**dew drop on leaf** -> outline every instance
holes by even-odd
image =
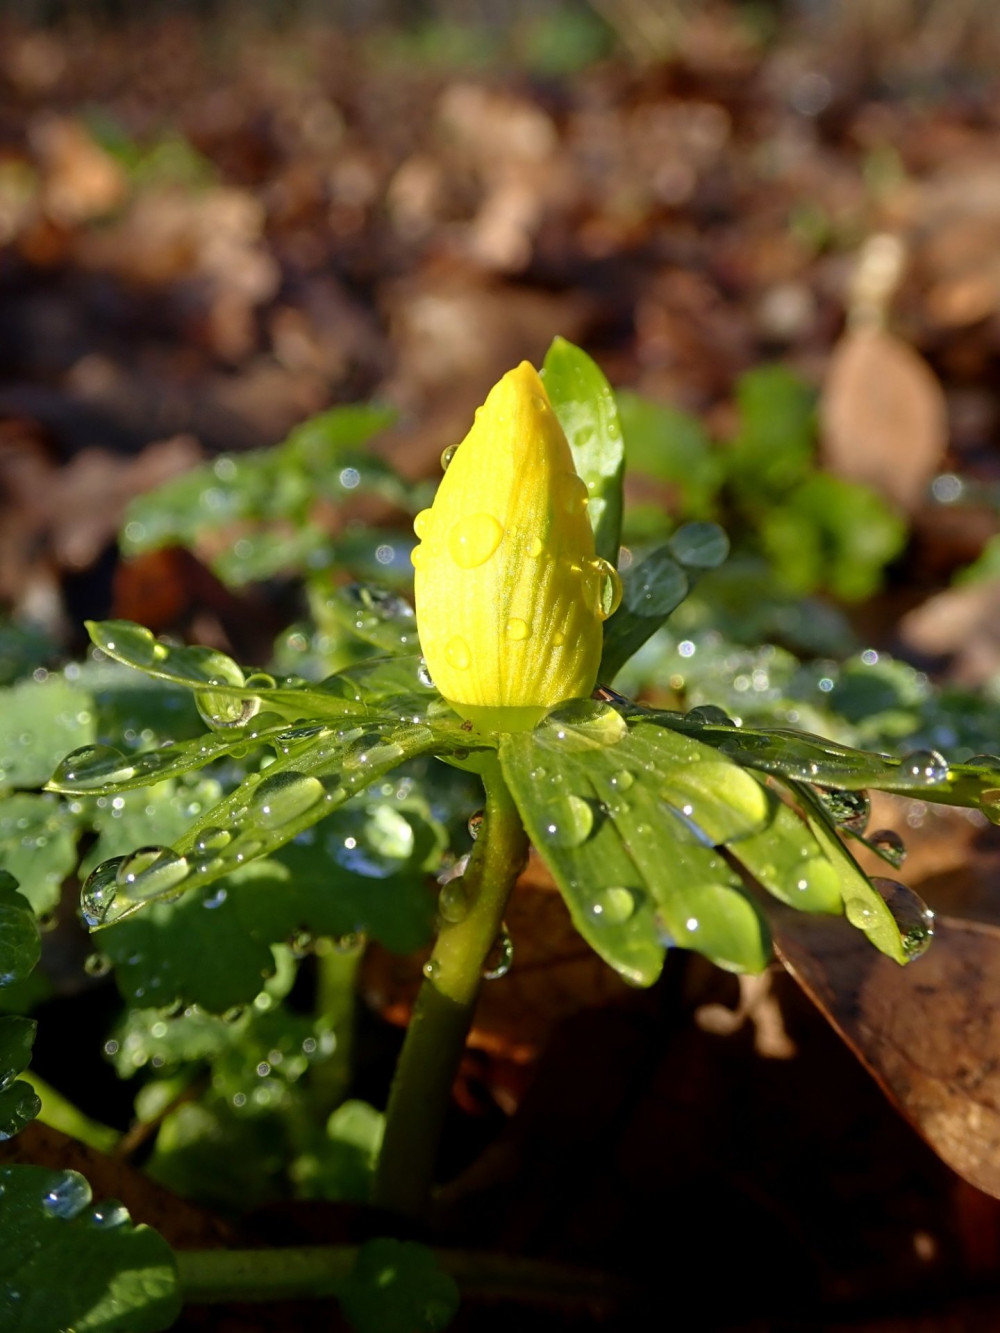
[[[701,705],[690,710],[687,714],[688,718],[702,724],[735,727],[734,721],[724,710],[714,705]]]
[[[906,856],[906,847],[903,839],[896,831],[889,829],[882,829],[870,833],[866,839],[869,846],[893,866],[897,870],[903,863]]]
[[[294,820],[317,804],[325,795],[323,784],[316,777],[290,772],[276,775],[272,778],[265,778],[253,795],[253,812],[260,824],[267,828],[278,828]]]
[[[200,715],[207,725],[215,729],[226,729],[244,725],[254,717],[261,707],[261,699],[256,696],[237,696],[206,690],[194,692],[194,702]]]
[[[473,840],[477,839],[484,823],[485,815],[483,810],[479,810],[470,816],[468,822],[468,831],[470,836]]]
[[[921,956],[930,946],[934,933],[934,913],[913,889],[892,879],[876,877],[871,880],[873,886],[886,903],[900,931],[904,954],[911,960]]]
[[[88,1220],[92,1226],[105,1230],[114,1229],[127,1223],[130,1219],[128,1211],[123,1204],[110,1198],[93,1207],[89,1215]]]
[[[578,752],[610,746],[619,742],[627,733],[627,724],[621,714],[609,704],[601,701],[580,699],[563,704],[549,712],[541,724],[554,731],[554,738],[566,752]]]
[[[470,904],[468,891],[462,876],[450,880],[442,886],[438,899],[438,911],[443,921],[449,924],[456,924],[461,921],[467,916]]]
[[[74,750],[59,763],[53,776],[53,783],[71,785],[77,788],[97,787],[112,783],[127,781],[135,775],[135,768],[118,749],[103,745],[89,745]]]
[[[117,870],[117,885],[126,891],[128,897],[134,899],[145,899],[165,893],[183,881],[190,874],[187,859],[168,847],[158,846],[148,846],[139,849],[123,859]]]
[[[870,816],[871,804],[867,792],[832,788],[818,787],[817,794],[825,810],[837,825],[847,831],[860,834],[864,832]]]
[[[92,953],[84,960],[84,970],[87,975],[93,978],[100,978],[105,976],[110,972],[112,964],[110,958],[104,953]]]
[[[543,825],[543,832],[547,840],[557,846],[569,848],[576,847],[584,842],[593,828],[594,817],[591,805],[583,798],[570,794],[552,810]]]
[[[112,911],[118,896],[118,872],[127,858],[123,856],[109,859],[98,865],[88,877],[81,890],[81,914],[86,925],[92,929],[105,923]]]
[[[616,772],[610,777],[610,785],[618,791],[625,791],[631,788],[634,782],[634,776],[628,769],[623,769]]]
[[[948,780],[949,772],[947,761],[938,752],[931,750],[924,750],[905,755],[900,762],[900,774],[913,781],[914,785],[925,786],[932,786]]]
[[[73,1171],[66,1171],[61,1177],[43,1196],[41,1202],[45,1211],[52,1216],[67,1220],[75,1217],[90,1203],[92,1195],[89,1184],[83,1176]]]
[[[875,929],[878,923],[878,918],[875,908],[865,899],[859,896],[846,898],[844,906],[847,919],[852,925],[863,931],[870,931]]]
[[[209,852],[218,851],[226,847],[231,840],[231,834],[223,828],[213,826],[205,829],[196,837],[194,847],[198,852]]]
[[[611,925],[622,925],[632,917],[636,908],[636,897],[632,890],[621,886],[611,886],[602,890],[593,902],[591,909],[592,915],[601,922]]]

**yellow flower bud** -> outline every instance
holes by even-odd
[[[421,540],[413,553],[417,623],[428,670],[440,692],[462,716],[487,729],[510,731],[532,726],[549,709],[566,700],[591,694],[602,651],[602,623],[619,603],[622,584],[610,563],[597,557],[586,511],[588,489],[575,470],[568,443],[536,370],[524,361],[493,388],[463,443],[453,452],[431,508],[418,513],[413,529]]]

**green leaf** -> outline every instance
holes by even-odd
[[[733,483],[742,499],[780,501],[792,487],[804,480],[813,467],[816,433],[815,392],[783,365],[762,366],[742,376],[737,387],[737,400],[740,417],[739,433],[725,452],[725,461]]]
[[[735,873],[713,846],[714,839],[748,837],[766,825],[769,801],[758,782],[737,777],[736,765],[717,765],[709,748],[637,720],[629,726],[611,706],[580,701],[551,712],[533,732],[502,737],[500,752],[504,773],[532,841],[559,885],[577,929],[601,956],[631,981],[648,986],[658,977],[667,943],[695,949],[730,970],[759,971],[770,957],[767,928]]]
[[[662,547],[622,571],[623,594],[621,604],[604,625],[604,647],[598,679],[609,684],[627,660],[659,629],[670,614],[683,600],[690,588],[689,578],[669,547]]]
[[[92,1207],[90,1186],[80,1174],[27,1165],[0,1168],[3,1204],[0,1214],[0,1322],[6,1333],[38,1333],[42,1330],[73,1329],[75,1333],[156,1333],[169,1328],[181,1312],[174,1257],[164,1239],[146,1226],[134,1227],[124,1207],[111,1201]]]
[[[763,887],[780,900],[799,910],[837,914],[843,911],[844,868],[841,864],[844,854],[839,842],[826,850],[799,815],[769,792],[770,815],[766,828],[728,844],[729,853],[744,866]]]
[[[25,979],[39,961],[41,947],[40,934],[37,919],[27,900],[18,890],[16,880],[7,871],[0,869],[0,986],[6,986]]]
[[[7,1140],[16,1134],[37,1115],[42,1103],[29,1083],[16,1078],[30,1063],[36,1025],[33,1020],[17,1015],[0,1019],[0,1140]]]
[[[587,513],[594,531],[596,554],[617,565],[622,522],[624,445],[615,397],[604,375],[588,355],[561,337],[556,337],[547,352],[541,374],[548,395],[570,445],[577,471],[587,485],[589,497]]]
[[[361,1203],[369,1202],[372,1181],[383,1137],[385,1117],[366,1102],[358,1100],[347,1100],[331,1115],[327,1123],[325,1140],[311,1154],[295,1163],[295,1177],[302,1197]]]
[[[334,622],[348,629],[361,640],[387,654],[411,654],[420,648],[413,606],[399,595],[380,588],[356,584],[336,589],[325,601],[324,609]]]
[[[705,431],[698,419],[671,406],[651,401],[622,390],[617,397],[626,447],[626,455],[630,472],[639,472],[668,483],[678,494],[678,512],[693,518],[706,518],[712,514],[715,499],[723,482],[725,467],[721,454],[713,448]]]
[[[30,788],[42,786],[60,758],[71,750],[95,740],[95,712],[90,692],[56,674],[40,681],[29,680],[0,691],[0,786]]]
[[[67,808],[51,797],[29,793],[17,793],[0,800],[0,862],[19,883],[22,891],[38,915],[49,913],[58,903],[63,881],[77,866],[76,842],[79,821]]]
[[[338,1292],[340,1304],[355,1333],[436,1333],[447,1328],[457,1312],[460,1299],[458,1289],[452,1278],[441,1270],[432,1251],[416,1242],[377,1238],[362,1246],[355,1265]]]

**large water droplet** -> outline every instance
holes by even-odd
[[[605,559],[599,558],[592,563],[598,577],[598,614],[601,620],[609,618],[618,608],[622,599],[622,581],[616,569]]]
[[[594,816],[590,803],[581,797],[570,795],[544,820],[542,828],[547,841],[559,847],[576,847],[585,841],[593,828]]]
[[[610,785],[618,791],[625,791],[632,787],[635,779],[633,773],[626,769],[616,771],[610,779]]]
[[[252,719],[261,708],[261,699],[256,696],[243,696],[229,695],[207,690],[194,692],[194,702],[200,715],[207,725],[215,729],[228,729],[244,725]]]
[[[135,767],[119,750],[103,745],[91,745],[78,748],[65,757],[58,765],[53,776],[53,783],[69,785],[82,789],[127,781],[135,775]]]
[[[104,1230],[110,1230],[122,1226],[130,1220],[128,1211],[123,1204],[113,1199],[108,1199],[93,1207],[87,1219],[92,1226]]]
[[[223,828],[213,826],[203,829],[197,836],[194,845],[196,850],[203,853],[219,851],[226,847],[231,840],[231,833]]]
[[[164,894],[187,878],[189,871],[187,859],[168,847],[158,846],[148,846],[139,849],[122,860],[117,872],[117,884],[132,899],[146,899]]]
[[[878,924],[879,919],[877,911],[873,905],[863,897],[858,896],[845,899],[844,908],[848,921],[857,928],[863,931],[873,931]]]
[[[481,831],[485,817],[484,811],[480,810],[472,814],[469,818],[467,827],[470,836],[473,840],[477,839]]]
[[[871,805],[867,792],[833,788],[817,787],[817,794],[824,808],[836,824],[847,831],[859,834],[863,833],[870,817]]]
[[[934,914],[918,894],[907,886],[891,879],[876,877],[870,882],[886,903],[899,929],[904,952],[908,959],[917,958],[929,948],[934,934]]]
[[[882,829],[871,833],[867,836],[866,841],[871,848],[897,869],[903,864],[906,856],[906,847],[903,839],[896,831],[889,829]]]
[[[429,536],[433,525],[433,516],[431,508],[427,508],[419,512],[414,519],[413,528],[415,535],[422,540]]]
[[[591,913],[600,922],[610,925],[622,925],[632,917],[636,908],[636,897],[632,890],[621,886],[610,886],[600,892],[591,906]]]
[[[440,464],[443,471],[446,471],[458,451],[459,445],[453,444],[446,447],[443,451],[440,457]]]
[[[900,776],[910,781],[916,786],[932,786],[948,780],[949,772],[947,761],[938,752],[931,750],[923,750],[904,755],[900,762]]]
[[[253,812],[258,823],[267,828],[278,828],[296,819],[317,804],[326,795],[323,785],[316,777],[293,772],[275,774],[272,778],[265,777],[253,795]]]
[[[485,962],[482,974],[482,980],[489,981],[500,979],[508,974],[511,968],[514,956],[514,944],[506,925],[502,925],[500,933],[495,941]]]
[[[530,634],[530,628],[527,622],[521,618],[513,617],[507,620],[505,631],[507,639],[515,641],[522,641],[527,639]]]
[[[438,898],[438,911],[443,921],[449,924],[456,924],[465,919],[469,911],[470,901],[468,890],[461,875],[448,881],[441,889]]]
[[[81,914],[87,926],[92,929],[104,924],[113,910],[119,891],[117,873],[127,858],[120,856],[102,862],[88,877],[81,890]]]
[[[452,527],[448,536],[448,549],[455,563],[465,570],[475,568],[486,562],[496,550],[503,536],[503,528],[495,516],[483,512],[461,518]]]
[[[61,1178],[44,1194],[41,1200],[42,1206],[51,1216],[67,1220],[77,1217],[91,1201],[92,1196],[90,1186],[83,1176],[74,1171],[67,1171],[61,1174]]]
[[[567,752],[575,752],[606,747],[618,743],[627,733],[627,725],[622,715],[610,704],[594,700],[574,700],[559,706],[546,715],[541,724],[548,730]]]

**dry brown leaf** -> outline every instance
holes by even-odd
[[[905,646],[919,653],[953,658],[950,674],[953,682],[967,686],[978,686],[995,676],[1000,668],[1000,585],[991,580],[949,589],[930,598],[903,617],[900,623],[900,636]]]
[[[821,400],[823,453],[827,466],[839,476],[871,485],[909,512],[919,508],[924,500],[929,481],[941,464],[948,438],[945,401],[942,388],[922,358],[904,342],[884,330],[865,328],[848,331],[833,352]]]
[[[903,968],[875,951],[863,934],[841,918],[821,917],[777,907],[769,912],[776,945],[783,962],[907,1119],[952,1169],[978,1189],[1000,1198],[1000,930],[996,926],[939,917],[933,943],[924,955]]]

